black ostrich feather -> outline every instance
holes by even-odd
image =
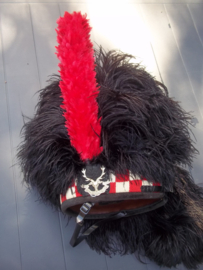
[[[115,51],[105,52],[101,47],[95,52],[96,78],[99,88],[99,94],[97,98],[99,109],[98,119],[101,117],[101,144],[104,150],[101,154],[88,162],[92,164],[101,164],[108,170],[120,175],[124,175],[130,170],[134,175],[143,176],[150,181],[161,182],[168,201],[166,205],[151,212],[115,221],[108,221],[87,237],[87,242],[92,249],[110,255],[117,253],[124,254],[138,252],[139,254],[143,253],[160,265],[171,267],[183,262],[187,268],[196,268],[203,260],[203,189],[196,186],[186,168],[191,165],[193,157],[197,152],[190,137],[190,125],[192,116],[184,111],[177,102],[168,96],[167,88],[161,83],[157,81],[140,65],[131,63],[133,56]],[[65,126],[65,120],[63,116],[62,101],[59,85],[60,76],[53,76],[48,86],[41,90],[40,97],[35,116],[23,126],[23,141],[19,147],[18,156],[24,177],[24,181],[31,187],[37,188],[41,198],[45,202],[49,202],[56,207],[60,207],[59,196],[66,193],[67,189],[85,165],[76,151],[71,145]],[[94,223],[94,220],[86,220],[84,230]]]
[[[155,181],[163,183],[165,190],[171,190],[173,186],[175,176],[174,171],[174,165],[185,165],[191,166],[191,162],[196,150],[193,146],[189,131],[189,124],[191,120],[191,116],[183,110],[177,102],[168,97],[167,89],[164,85],[157,81],[138,64],[131,64],[133,56],[113,51],[106,53],[101,48],[96,54],[96,65],[97,81],[100,88],[100,92],[98,98],[99,109],[99,114],[102,118],[101,124],[102,128],[102,143],[104,150],[103,154],[107,160],[109,167],[118,174],[125,174],[128,169],[134,174],[143,175],[149,180]]]
[[[175,184],[173,193],[166,193],[168,200],[166,205],[154,211],[122,219],[118,221],[108,221],[87,237],[87,242],[91,248],[95,250],[99,253],[103,253],[110,256],[118,253],[119,255],[131,254],[137,252],[138,255],[144,255],[161,266],[174,267],[182,263],[189,269],[196,269],[199,264],[203,263],[203,189],[195,185],[191,177],[187,171],[177,167],[176,172]],[[84,231],[95,222],[91,220],[86,220]]]

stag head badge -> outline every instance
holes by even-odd
[[[81,194],[85,195],[89,195],[93,197],[95,197],[101,195],[101,194],[106,192],[109,188],[109,183],[111,182],[109,179],[107,171],[106,173],[106,169],[104,166],[96,165],[87,165],[86,168],[83,168],[78,178],[77,182],[78,190]]]

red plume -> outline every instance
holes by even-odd
[[[66,120],[66,125],[72,146],[77,150],[82,160],[91,159],[99,154],[102,149],[100,146],[100,133],[101,131],[100,120],[98,120],[98,105],[96,101],[96,98],[98,94],[98,89],[95,76],[96,76],[94,60],[94,56],[93,45],[90,40],[90,33],[91,29],[85,15],[81,15],[81,12],[71,14],[65,12],[64,17],[60,17],[57,22],[59,27],[56,29],[57,35],[57,40],[59,44],[57,47],[57,56],[60,61],[59,65],[60,69],[61,79],[60,86],[63,99],[63,105],[61,106],[65,111],[64,116]]]

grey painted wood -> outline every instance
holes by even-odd
[[[199,107],[203,117],[203,83],[202,79],[203,69],[203,48],[201,42],[197,33],[192,19],[188,7],[185,5],[166,5],[166,8],[169,18],[179,49],[180,53],[190,80],[192,85],[193,90]]]
[[[0,171],[1,183],[4,189],[0,189],[0,204],[14,203],[15,201],[14,186],[12,170],[12,160],[11,151],[10,130],[10,122],[9,111],[8,109],[9,105],[7,95],[8,95],[7,88],[6,76],[5,71],[3,65],[4,61],[3,60],[3,47],[1,35],[1,30],[0,32],[0,93],[1,97],[0,102],[0,127],[1,125],[0,132]],[[8,198],[8,193],[10,195]]]
[[[21,207],[19,215],[21,219],[20,228],[21,247],[22,253],[22,269],[28,269],[33,270],[40,269],[44,270],[51,269],[66,269],[65,262],[62,239],[59,220],[58,213],[53,211],[53,209],[42,203],[36,202],[37,195],[33,192],[27,194],[26,198],[24,198],[24,203],[23,207]]]
[[[202,46],[203,48],[203,4],[191,4],[189,5],[188,6],[189,10],[196,30]],[[203,76],[200,77],[202,77],[201,82],[201,90],[203,93]],[[199,135],[198,137],[202,136],[202,133],[199,128],[198,131],[199,131]],[[200,178],[202,177],[202,171],[199,170]],[[202,139],[200,143],[203,144],[203,140]],[[201,149],[203,149],[203,146],[201,146]],[[202,181],[200,182],[203,182],[203,178]],[[203,269],[203,265],[202,268],[200,269]],[[200,164],[199,168],[201,166]],[[203,75],[203,70],[202,73]]]
[[[191,4],[198,3],[202,3],[202,0],[176,0],[178,1],[174,0],[163,0],[162,3],[165,4],[166,3],[170,3],[177,4],[177,3],[182,4],[193,3]]]
[[[16,204],[14,203],[6,204],[0,205],[0,215],[1,219],[0,228],[0,263],[1,269],[10,270],[10,269],[17,270],[21,270],[21,256],[19,247],[19,243],[18,226],[16,215]]]
[[[199,37],[201,41],[202,47],[203,45],[203,4],[189,4],[188,7],[193,20],[193,22]]]
[[[194,164],[193,174],[198,181],[198,182],[202,182],[202,178],[203,172],[202,168],[203,148],[202,149],[203,126],[202,122],[203,116],[203,81],[202,77],[203,73],[203,48],[191,16],[188,7],[185,5],[166,5],[167,12],[174,34],[174,36],[177,42],[180,54],[190,81],[194,95],[202,117],[198,124],[196,129],[194,131],[198,141],[197,146],[201,154]]]
[[[111,2],[115,4],[122,3],[132,3],[141,4],[146,3],[144,4],[168,3],[175,3],[173,4],[180,3],[182,4],[187,3],[203,3],[203,0],[111,0]],[[93,4],[91,3],[95,3],[95,0],[77,0],[79,1],[73,0],[7,0],[9,1],[4,0],[0,0],[0,3],[88,3],[86,2]],[[99,2],[105,4],[109,4],[109,1],[107,0],[97,0],[97,4]]]
[[[23,4],[19,5],[1,5],[1,20],[2,36],[4,47],[4,65],[7,83],[7,95],[9,107],[8,109],[10,118],[10,131],[12,151],[13,155],[12,159],[16,162],[15,156],[17,147],[20,141],[19,134],[23,123],[22,112],[29,116],[33,116],[33,111],[34,103],[29,88],[32,88],[34,84],[33,79],[28,77],[30,72],[30,77],[37,77],[36,69],[33,71],[33,64],[30,58],[28,51],[33,48],[30,44],[29,36],[25,35],[31,30],[27,26],[30,21],[25,18],[23,12],[27,6]],[[13,168],[14,172],[14,179],[17,189],[21,190],[21,183],[17,177],[18,167],[14,166]],[[25,105],[22,107],[21,97],[25,99]],[[19,18],[17,13],[19,7],[20,11]],[[27,99],[28,103],[26,103]]]
[[[109,4],[108,9],[102,4],[94,4],[94,3],[90,5],[86,4],[60,4],[61,14],[63,15],[65,11],[71,12],[76,11],[80,11],[83,13],[87,13],[91,23],[92,27],[92,39],[96,49],[98,45],[102,45],[105,50],[117,49],[130,54],[136,56],[135,62],[141,62],[142,65],[146,66],[148,72],[160,79],[159,74],[151,45],[147,34],[147,30],[143,21],[142,15],[140,11],[140,6],[135,4],[124,4],[118,3],[115,10],[115,4]],[[113,13],[113,19],[111,18]]]
[[[170,26],[165,9],[163,5],[155,5],[151,6],[147,5],[142,5],[143,15],[149,30],[150,37],[153,48],[162,77],[164,82],[168,88],[170,95],[180,101],[185,110],[195,111],[195,113],[200,113],[196,110],[197,104],[194,96],[189,82],[188,77],[183,64]]]
[[[59,6],[57,3],[49,4],[44,3],[42,4],[31,4],[30,7],[31,17],[33,29],[35,46],[36,51],[37,63],[40,81],[40,87],[42,88],[46,86],[50,75],[54,74],[58,74],[58,61],[54,51],[56,51],[55,46],[57,45],[56,38],[56,32],[55,30],[57,26],[56,20],[60,17]]]
[[[21,269],[21,255],[19,247],[19,239],[18,220],[16,202],[15,190],[15,186],[13,176],[13,168],[12,166],[14,163],[12,159],[12,154],[11,147],[12,149],[11,136],[10,132],[11,128],[10,123],[11,121],[9,113],[9,102],[8,97],[7,78],[6,73],[4,67],[4,48],[2,38],[2,23],[1,21],[2,13],[0,9],[0,96],[1,94],[0,103],[0,182],[1,186],[0,191],[0,215],[1,219],[0,226],[0,265],[2,269]]]
[[[1,5],[1,13],[2,35],[4,47],[5,70],[7,77],[8,96],[9,102],[9,110],[11,121],[11,132],[14,156],[16,153],[16,148],[20,141],[19,135],[23,122],[21,112],[29,116],[33,116],[34,110],[37,100],[35,93],[40,88],[35,45],[33,37],[32,25],[29,4],[8,5]],[[17,188],[16,191],[18,216],[20,239],[19,246],[21,251],[22,261],[22,269],[65,269],[65,265],[58,213],[54,213],[51,209],[41,204],[36,203],[37,197],[34,193],[27,193],[26,188],[21,186],[22,177],[19,173],[19,168],[15,166],[14,179]]]
[[[164,5],[142,5],[143,14],[149,30],[151,37],[151,41],[157,62],[164,82],[169,90],[170,96],[181,102],[181,105],[186,111],[193,112],[194,117],[197,118],[198,123],[196,124],[196,128],[192,128],[193,133],[194,133],[197,140],[196,146],[200,153],[194,161],[192,173],[196,183],[202,182],[202,168],[203,146],[202,140],[203,134],[203,123],[202,118],[192,86],[180,52],[179,47],[174,36],[173,29],[167,15]],[[176,5],[177,10],[182,5]]]
[[[109,269],[111,268],[107,267],[106,259],[104,254],[98,254],[94,251],[89,248],[85,241],[84,241],[74,248],[71,247],[69,243],[75,228],[75,219],[71,219],[68,223],[68,219],[61,214],[60,214],[62,230],[62,235],[64,243],[65,256],[66,260],[66,266],[68,270],[82,269],[86,269],[95,270],[95,268],[99,270],[111,270]]]

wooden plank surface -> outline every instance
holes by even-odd
[[[197,123],[195,128],[192,128],[192,131],[195,135],[197,141],[196,146],[200,153],[194,161],[192,173],[196,183],[202,182],[202,172],[203,144],[202,140],[203,134],[203,122],[202,117],[193,88],[184,63],[182,57],[177,41],[174,35],[173,28],[174,25],[170,21],[164,5],[142,5],[143,15],[147,24],[149,30],[150,36],[151,41],[157,62],[164,82],[168,88],[170,96],[181,102],[181,106],[187,111],[192,112]],[[177,11],[178,13],[178,7],[181,7],[181,5],[176,5]]]
[[[21,269],[21,253],[19,243],[19,236],[18,219],[16,203],[15,185],[13,175],[13,169],[12,165],[14,164],[12,152],[11,132],[11,121],[9,111],[9,106],[7,82],[7,75],[4,66],[4,46],[2,38],[2,12],[0,9],[0,96],[1,94],[0,103],[0,182],[1,186],[0,191],[0,215],[1,219],[0,226],[0,265],[2,269],[14,269],[18,270]]]
[[[0,93],[1,97],[0,102],[0,139],[1,137],[0,144],[0,167],[1,183],[4,189],[0,189],[0,205],[10,203],[15,203],[15,189],[13,180],[12,159],[11,149],[10,124],[11,118],[10,120],[9,110],[8,91],[7,86],[6,75],[4,67],[3,47],[2,38],[2,32],[0,28]],[[1,28],[1,19],[0,21],[0,26]],[[10,194],[10,196],[7,195]],[[0,15],[1,17],[1,12]]]
[[[203,48],[194,24],[190,13],[187,5],[175,5],[166,5],[166,9],[171,25],[178,48],[186,71],[191,85],[192,87],[192,91],[196,100],[197,107],[201,114],[196,116],[199,123],[196,125],[196,129],[194,129],[194,133],[197,139],[197,147],[200,152],[197,160],[195,160],[194,165],[193,174],[197,183],[203,182],[202,176],[203,174],[202,166],[203,154],[203,144],[202,140],[203,136],[203,78]]]
[[[202,80],[203,70],[203,48],[201,42],[197,33],[191,16],[187,5],[180,5],[166,5],[166,9],[175,38],[186,70],[192,86],[192,89],[201,113],[203,118],[203,84]]]
[[[108,0],[66,0],[11,0],[5,1],[7,0],[0,0],[0,3],[92,3],[98,3],[109,4],[110,1]],[[143,4],[143,3],[147,4],[151,4],[162,3],[160,4],[169,3],[174,3],[174,4],[178,3],[182,4],[187,3],[203,3],[203,0],[111,0],[111,2],[115,4],[122,3],[127,4],[125,3],[130,3]]]
[[[73,217],[68,223],[67,217],[64,217],[61,213],[61,217],[62,237],[63,237],[65,254],[66,264],[67,270],[74,270],[76,269],[81,270],[85,268],[86,269],[95,270],[95,268],[99,270],[109,270],[112,269],[107,267],[106,259],[104,254],[99,254],[89,248],[85,241],[84,241],[77,246],[73,248],[69,243],[75,228],[75,220]]]
[[[37,64],[35,44],[33,38],[32,23],[30,13],[30,8],[28,4],[8,5],[1,5],[2,38],[4,42],[4,59],[5,69],[7,76],[7,81],[9,105],[9,110],[11,121],[11,135],[14,155],[16,152],[16,148],[20,141],[19,134],[23,124],[22,112],[28,116],[33,116],[34,110],[37,100],[35,92],[40,89],[39,76]],[[34,193],[27,193],[26,188],[21,186],[22,177],[19,173],[18,167],[15,167],[15,176],[17,204],[20,239],[20,247],[22,259],[22,269],[65,269],[65,264],[62,245],[60,226],[58,214],[53,212],[50,208],[42,204],[36,203],[37,197]]]
[[[62,15],[66,10],[70,12],[77,11],[81,11],[88,14],[88,17],[93,28],[92,31],[92,39],[96,49],[98,45],[102,45],[105,50],[110,50],[115,49],[134,55],[136,58],[135,62],[141,62],[142,66],[146,66],[148,72],[160,79],[159,73],[149,39],[148,40],[147,30],[140,11],[140,6],[135,4],[117,4],[116,9],[114,4],[109,3],[108,8],[101,3],[97,4],[92,3],[91,5],[85,4],[60,4]],[[113,13],[113,19],[111,18]]]
[[[55,3],[51,4],[46,4],[30,4],[30,10],[33,29],[35,47],[36,51],[37,63],[40,81],[40,89],[46,86],[50,75],[54,74],[58,74],[58,62],[57,58],[55,54],[55,46],[57,45],[55,28],[58,26],[56,22],[60,15],[59,5]]]
[[[195,97],[186,71],[173,33],[171,28],[171,24],[168,18],[166,10],[164,5],[154,4],[156,5],[141,5],[142,12],[149,31],[150,39],[160,72],[164,82],[168,88],[170,96],[181,102],[181,106],[187,111],[193,111],[196,118],[198,118],[198,127],[193,130],[198,140],[198,149],[203,149],[202,140],[202,128],[203,126],[201,114]],[[202,169],[200,165],[202,160],[202,154],[194,163],[194,168],[192,172],[195,179],[197,183],[202,181]],[[166,267],[159,267],[153,262],[146,258],[147,266],[148,270],[163,269],[169,269]],[[178,265],[177,269],[185,269],[182,264]]]
[[[201,43],[203,47],[203,4],[189,4],[188,7],[189,10],[194,24],[196,30],[201,42]]]
[[[0,214],[1,218],[0,231],[0,235],[1,239],[0,244],[0,261],[1,269],[8,269],[21,270],[21,252],[19,244],[19,242],[18,225],[16,211],[16,205],[15,203],[12,203],[5,205],[6,204],[0,205]]]

